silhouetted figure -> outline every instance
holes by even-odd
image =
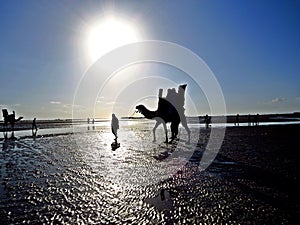
[[[184,93],[186,86],[186,84],[178,87],[182,87],[180,91],[181,92],[177,94],[176,101],[174,101],[174,104],[171,104],[172,95],[174,94],[171,88],[166,98],[159,97],[158,103],[158,107],[156,111],[151,111],[147,109],[144,105],[140,105],[136,106],[136,109],[147,118],[156,120],[156,123],[152,131],[153,131],[153,135],[154,139],[153,141],[156,141],[156,137],[155,132],[157,127],[161,124],[163,124],[166,138],[164,142],[168,143],[168,140],[166,123],[171,122],[171,129],[172,137],[172,142],[177,135],[178,135],[178,131],[179,123],[182,122],[182,124],[186,130],[188,134],[188,139],[187,143],[190,143],[190,131],[188,127],[186,122],[186,118],[184,114],[184,108],[182,107],[176,107],[178,106],[179,98],[180,95],[182,100],[183,98],[183,105],[184,103]],[[176,95],[176,90],[175,93]]]
[[[14,126],[15,122],[21,121],[20,120],[24,117],[20,117],[17,119],[15,119],[15,111],[12,112],[14,113],[9,115],[7,109],[2,109],[2,111],[4,119],[4,126],[6,129],[9,122],[11,124],[11,128],[14,129]]]
[[[180,85],[178,88],[178,93],[177,93],[175,88],[169,89],[168,88],[168,93],[166,99],[167,100],[171,103],[173,107],[169,107],[169,112],[173,114],[172,109],[174,112],[174,107],[178,114],[179,115],[180,121],[188,133],[190,133],[190,131],[188,127],[186,118],[185,114],[185,110],[184,106],[185,102],[185,91],[187,84],[183,84],[185,85]],[[178,131],[179,124],[173,123],[171,123],[171,134],[172,132],[171,140],[177,139]]]
[[[168,88],[170,89],[167,89],[167,91],[166,100],[170,101],[172,93],[171,94],[172,90],[173,89]],[[162,91],[161,93],[162,88],[161,90],[160,88],[159,97],[162,98]]]
[[[237,114],[235,120],[235,126],[239,126],[239,114]]]
[[[36,119],[35,117],[32,122],[32,132],[35,132],[33,131],[37,132],[38,128],[37,130]]]
[[[186,130],[189,136],[190,136],[190,130],[188,127],[187,122],[187,120],[185,114],[185,107],[184,109],[185,101],[185,90],[187,86],[187,84],[183,84],[185,85],[181,85],[178,87],[178,91],[176,104],[176,108],[179,114],[181,123],[182,125]],[[190,142],[190,137],[189,138],[188,143]],[[178,126],[177,129],[178,131]]]
[[[252,115],[248,114],[248,126],[251,126],[251,116]]]
[[[259,114],[256,114],[254,120],[256,126],[260,125],[259,124]]]
[[[207,113],[204,118],[204,122],[206,126],[207,129],[210,125],[211,121],[211,117],[210,116],[209,117]]]
[[[167,109],[168,114],[172,114],[174,110],[174,107],[176,111],[176,102],[177,94],[175,88],[171,88],[167,90],[167,94],[165,99],[170,103],[168,108]],[[171,123],[171,127],[170,125],[171,131],[171,140],[175,140],[173,139],[177,138],[178,132],[178,125],[180,124],[175,123]],[[160,97],[160,94],[159,95]]]
[[[116,118],[115,114],[112,114],[112,118],[111,125],[112,133],[114,134],[115,138],[116,141],[118,137],[117,135],[117,131],[119,128],[119,121],[117,117]]]
[[[92,124],[96,123],[95,122],[94,117],[92,120]]]
[[[89,125],[90,121],[90,118],[87,118],[87,122]]]

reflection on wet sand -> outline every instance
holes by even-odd
[[[113,138],[109,127],[93,131],[86,131],[81,133],[28,137],[16,137],[11,133],[4,134],[4,138],[0,140],[1,149],[0,154],[0,206],[0,224],[20,224],[24,223],[37,224],[63,223],[72,224],[109,224],[113,223],[142,224],[197,224],[200,220],[204,223],[265,223],[295,223],[299,204],[295,201],[299,187],[299,154],[294,151],[297,143],[297,135],[300,131],[300,125],[277,126],[239,127],[228,128],[222,147],[217,157],[207,170],[199,172],[198,166],[210,134],[209,129],[201,129],[196,148],[191,154],[189,162],[182,168],[166,175],[164,171],[170,171],[164,165],[175,165],[188,149],[179,139],[178,146],[167,158],[160,161],[154,157],[166,151],[167,146],[164,142],[164,134],[156,143],[152,143],[151,131],[153,124],[137,124],[122,128],[118,134],[120,145],[114,152],[110,144]],[[192,128],[192,134],[196,133],[196,128]],[[181,139],[186,140],[186,136],[180,136]],[[163,133],[162,129],[157,131]]]

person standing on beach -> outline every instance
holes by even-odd
[[[207,113],[204,118],[204,122],[206,126],[206,128],[208,128],[210,123],[211,123],[211,118],[210,115],[209,117]]]
[[[117,135],[117,131],[119,128],[119,121],[117,117],[116,118],[115,114],[112,114],[112,118],[111,125],[112,133],[114,134],[115,138],[116,141],[118,137]]]
[[[260,125],[259,124],[259,114],[256,114],[255,117],[254,121],[256,126]]]

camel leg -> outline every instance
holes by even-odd
[[[172,122],[171,125],[171,132],[172,134],[171,138],[172,140],[170,141],[172,141],[177,138],[178,133],[178,129],[179,123]]]
[[[189,130],[187,123],[186,118],[187,117],[183,116],[181,122],[183,126],[187,132],[188,136],[188,139],[187,144],[190,144],[190,132],[191,134],[190,128]]]
[[[160,121],[156,121],[156,123],[152,131],[153,133],[153,139],[154,137],[153,142],[156,142],[156,136],[155,132],[157,128],[161,123]]]
[[[169,143],[168,142],[167,127],[166,124],[163,120],[162,124],[163,123],[164,130],[165,132],[165,136],[166,138],[165,143]]]
[[[188,135],[188,139],[187,144],[190,144],[190,134],[191,132],[187,125],[187,123],[185,127],[184,125],[185,130],[186,130]]]

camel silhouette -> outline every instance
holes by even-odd
[[[163,124],[165,135],[165,142],[168,143],[168,139],[166,123],[171,123],[171,132],[172,134],[170,143],[177,137],[178,133],[178,129],[180,121],[184,127],[187,131],[188,137],[187,143],[190,143],[190,130],[187,125],[186,118],[183,107],[184,103],[184,94],[186,85],[179,85],[178,95],[175,90],[175,98],[171,99],[167,97],[165,98],[159,96],[158,107],[156,111],[152,111],[147,109],[144,105],[140,105],[136,106],[136,109],[148,119],[153,119],[157,121],[152,131],[153,133],[153,141],[156,142],[156,137],[155,132],[157,128],[160,124]],[[160,95],[163,93],[161,91]]]
[[[17,118],[19,119],[15,119],[15,111],[13,111],[13,114],[8,114],[8,113],[7,109],[2,109],[2,111],[4,119],[4,126],[6,129],[9,122],[11,124],[11,128],[14,129],[14,124],[22,119],[24,118],[22,117]]]

